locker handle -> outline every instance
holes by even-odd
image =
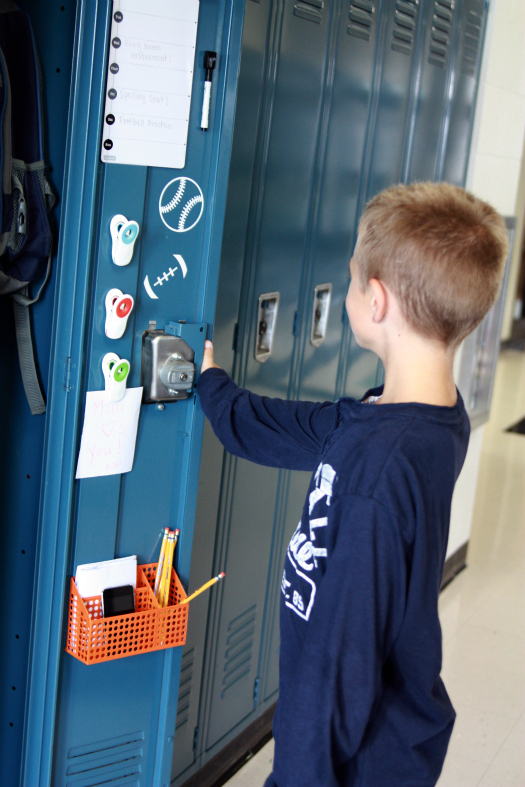
[[[263,363],[268,360],[272,353],[280,296],[279,292],[275,292],[260,295],[258,302],[258,315],[255,354],[256,361]]]
[[[315,286],[312,313],[310,342],[315,347],[319,346],[325,341],[332,293],[332,284],[329,283]]]

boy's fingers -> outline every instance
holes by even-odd
[[[209,368],[215,367],[213,351],[213,345],[210,340],[206,340],[204,347],[203,360],[201,372]]]
[[[204,347],[204,358],[208,360],[208,362],[214,363],[213,362],[213,345],[211,341],[206,339]]]

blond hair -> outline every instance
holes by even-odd
[[[393,186],[381,192],[368,203],[359,223],[358,240],[354,256],[359,272],[359,283],[363,290],[372,277],[383,281],[397,298],[404,316],[410,326],[427,337],[439,339],[447,345],[457,345],[479,324],[497,298],[508,252],[508,237],[503,219],[492,207],[459,187],[444,183],[426,183]]]

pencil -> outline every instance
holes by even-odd
[[[165,588],[165,597],[163,606],[169,606],[169,593],[171,585],[171,571],[173,567],[174,563],[174,555],[176,547],[179,537],[180,533],[180,529],[176,528],[173,534],[173,543],[171,547],[170,563],[168,569],[166,573],[166,580],[167,584]]]
[[[163,532],[163,536],[156,573],[154,589],[154,594],[158,601],[158,595],[160,588],[161,580],[163,571],[164,557],[166,549],[168,535],[170,531],[169,532],[169,528],[164,528]]]
[[[162,599],[160,603],[161,607],[167,607],[169,604],[169,594],[171,583],[171,572],[173,564],[173,558],[176,545],[180,532],[177,528],[174,532],[170,532],[169,540],[167,550],[167,559],[165,576]]]
[[[221,579],[225,576],[225,572],[221,572],[221,573],[204,584],[204,585],[189,596],[181,601],[180,604],[183,604],[188,602],[210,587]]]

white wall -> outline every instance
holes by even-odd
[[[508,338],[511,329],[512,313],[521,253],[521,239],[525,206],[525,158],[524,154],[525,132],[525,0],[491,0],[475,123],[467,181],[467,188],[490,203],[504,215],[516,215],[518,222],[503,322],[503,338]]]
[[[516,216],[518,221],[504,314],[502,336],[507,339],[511,330],[513,307],[518,277],[525,207],[525,0],[492,0],[490,5],[467,181],[467,189],[491,204],[504,215]],[[453,500],[448,555],[452,554],[469,539],[482,443],[483,427],[473,431],[465,464],[457,484]]]

